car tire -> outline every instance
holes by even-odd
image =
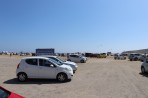
[[[57,80],[60,82],[66,82],[68,79],[66,74],[64,73],[59,73],[57,76]]]
[[[138,58],[135,58],[134,61],[138,61]]]
[[[79,61],[82,63],[85,63],[85,61],[83,60]]]
[[[143,75],[144,74],[147,72],[145,72],[145,68],[143,67],[141,67],[141,71]]]
[[[67,61],[71,61],[69,58]]]
[[[24,73],[19,73],[18,76],[18,81],[23,82],[25,82],[28,78],[26,74]]]

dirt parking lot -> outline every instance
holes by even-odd
[[[137,61],[133,62],[131,62],[127,60],[113,60],[113,58],[101,59],[89,59],[87,63],[83,64],[78,64],[79,67],[77,72],[75,74],[71,82],[63,83],[59,83],[55,80],[30,80],[24,83],[21,83],[17,81],[15,72],[18,62],[19,64],[20,58],[5,56],[0,56],[0,85],[14,92],[22,95],[26,97],[27,98],[148,98],[148,75],[141,75],[140,72],[140,68],[141,62]]]

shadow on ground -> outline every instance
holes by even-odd
[[[17,85],[22,84],[36,84],[40,85],[45,84],[61,84],[61,83],[54,79],[28,79],[28,80],[24,82],[20,82],[16,79],[18,78],[15,78],[8,80],[2,83],[7,84],[19,84]],[[70,82],[70,80],[66,81],[69,82]],[[65,81],[65,83],[66,83],[66,82]]]
[[[143,73],[138,73],[141,75],[148,78],[148,73],[142,74]]]

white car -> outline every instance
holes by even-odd
[[[26,57],[28,58],[23,58],[18,65],[16,72],[16,73],[18,80],[22,82],[27,80],[28,78],[32,78],[49,79],[56,79],[61,82],[64,82],[68,80],[68,79],[72,79],[73,75],[73,71],[71,67],[64,64],[59,63],[54,60],[44,57]]]
[[[126,57],[124,55],[120,54],[115,54],[114,57],[115,60],[126,60]]]
[[[76,63],[70,61],[66,61],[61,59],[57,56],[43,56],[51,59],[52,59],[60,63],[70,66],[73,70],[74,74],[75,73],[78,67]]]
[[[136,61],[140,60],[141,54],[133,53],[129,55],[129,60],[132,61]]]
[[[78,63],[86,63],[87,59],[88,58],[78,54],[72,54],[74,55],[69,55],[67,59],[69,61],[75,62]]]
[[[143,75],[144,73],[148,72],[148,60],[145,60],[141,66],[141,71]]]

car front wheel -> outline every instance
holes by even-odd
[[[57,75],[57,80],[60,82],[65,82],[67,79],[67,75],[65,73],[61,73]]]
[[[27,75],[24,73],[19,73],[18,76],[18,80],[21,82],[23,82],[27,80]]]
[[[67,61],[71,61],[69,58]]]
[[[142,74],[146,73],[145,72],[145,68],[143,66],[141,69]]]
[[[85,61],[83,60],[79,61],[82,63],[85,63]]]

